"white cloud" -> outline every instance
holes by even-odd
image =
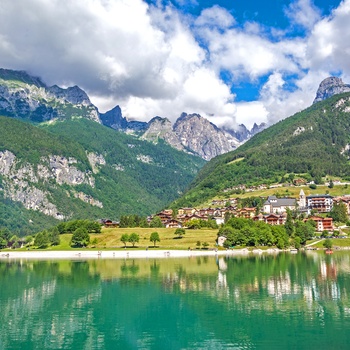
[[[307,29],[311,29],[315,24],[321,17],[321,13],[319,9],[313,4],[311,0],[298,0],[291,3],[285,11],[286,14],[289,18],[293,24],[299,25]]]
[[[308,29],[306,35],[292,38],[288,33],[277,28],[266,28],[255,22],[240,23],[224,8],[214,6],[204,10],[197,18],[184,14],[171,5],[149,5],[141,0],[80,0],[70,1],[48,0],[2,0],[0,4],[0,66],[5,68],[20,69],[41,77],[46,83],[66,86],[76,84],[86,90],[95,104],[103,111],[119,104],[125,116],[133,119],[148,120],[157,115],[175,120],[182,112],[203,114],[215,123],[248,123],[267,121],[274,122],[306,107],[312,103],[320,80],[339,70],[344,78],[350,77],[350,52],[348,45],[350,38],[350,0],[345,0],[326,18],[320,18],[320,12],[310,0],[297,0],[286,11],[292,25],[298,25]],[[248,83],[255,84],[262,80],[266,81],[257,100],[250,102],[236,102],[232,84]],[[296,87],[290,89],[291,76]],[[222,79],[222,71],[227,78]]]
[[[214,27],[223,29],[231,27],[235,22],[234,18],[226,9],[222,8],[217,5],[203,10],[200,15],[196,20],[195,23],[197,26]]]

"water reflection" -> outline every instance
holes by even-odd
[[[344,329],[350,326],[350,253],[342,252],[328,256],[314,252],[304,254],[289,254],[228,257],[199,257],[183,259],[60,261],[8,261],[0,263],[0,308],[4,321],[0,325],[0,348],[81,348],[95,349],[102,348],[142,348],[148,349],[207,348],[243,348],[304,347],[296,339],[318,347],[331,339],[340,349],[350,339]],[[309,339],[309,333],[317,334],[316,338]]]

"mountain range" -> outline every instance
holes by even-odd
[[[122,114],[121,108],[117,106],[105,113],[100,113],[97,108],[91,102],[87,94],[77,86],[70,87],[66,89],[61,88],[56,85],[49,87],[39,78],[34,77],[25,72],[4,69],[0,69],[0,115],[19,118],[29,121],[39,123],[70,118],[82,117],[126,133],[131,133],[145,140],[156,142],[161,139],[176,149],[201,157],[207,160],[236,148],[240,144],[264,128],[264,124],[256,125],[249,131],[243,124],[234,129],[222,130],[198,114],[187,115],[183,113],[173,125],[167,118],[156,117],[148,122],[128,121]]]
[[[167,118],[156,117],[147,122],[129,121],[123,117],[119,105],[106,113],[100,113],[83,90],[76,86],[65,89],[56,86],[48,87],[40,79],[23,72],[0,69],[0,227],[8,227],[22,235],[45,228],[60,220],[75,218],[116,218],[128,214],[149,215],[175,201],[172,207],[197,205],[214,196],[225,195],[241,184],[250,185],[280,181],[288,176],[302,176],[315,179],[327,175],[347,177],[349,173],[348,157],[350,157],[349,126],[350,97],[349,86],[336,77],[329,78],[322,82],[316,95],[315,103],[309,108],[262,131],[264,125],[255,125],[250,132],[242,125],[240,131],[222,130],[197,114],[182,114],[173,125]],[[191,182],[189,189],[182,195]]]

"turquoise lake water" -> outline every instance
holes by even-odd
[[[350,349],[350,252],[336,252],[332,255],[315,252],[308,253],[269,255],[243,257],[208,257],[177,259],[61,261],[0,261],[0,349]]]

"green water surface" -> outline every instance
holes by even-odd
[[[140,260],[36,261],[0,261],[0,349],[350,349],[350,252],[336,252],[332,255],[316,252],[307,253],[230,257],[208,257],[177,259],[172,258]]]

